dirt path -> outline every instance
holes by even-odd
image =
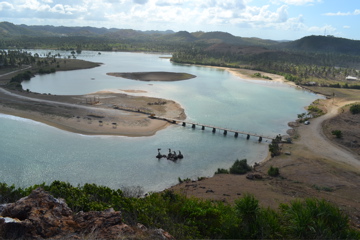
[[[328,139],[323,132],[323,122],[337,115],[339,110],[343,106],[353,102],[336,102],[328,101],[327,107],[328,113],[318,118],[311,120],[311,125],[303,125],[298,128],[301,133],[301,137],[299,140],[298,144],[302,145],[309,150],[322,156],[325,158],[351,165],[360,169],[360,157],[349,151],[335,144]]]

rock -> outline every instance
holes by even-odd
[[[261,175],[257,173],[250,173],[248,174],[247,174],[246,178],[250,180],[262,179],[263,178],[262,175]]]
[[[176,239],[167,232],[160,228],[161,229],[157,229],[153,232],[155,232],[155,235],[158,235],[156,236],[161,238],[159,239],[168,240],[172,240]]]
[[[133,234],[136,232],[132,228],[127,225],[123,223],[121,212],[111,209],[107,209],[109,210],[101,211],[81,212],[77,213],[74,217],[74,221],[78,224],[81,231],[84,235],[92,234],[96,233],[97,238],[108,239],[115,237],[113,236],[118,236],[122,234]]]
[[[8,204],[3,210],[1,214],[5,217],[16,218],[20,220],[19,222],[5,223],[0,225],[3,231],[2,232],[4,238],[19,238],[16,236],[9,236],[11,230],[18,229],[22,238],[49,238],[57,236],[66,236],[62,233],[69,232],[74,232],[79,227],[73,219],[71,210],[62,199],[56,199],[52,196],[44,191],[40,187],[32,192],[29,196],[23,198],[14,203]]]
[[[136,226],[132,227],[124,223],[121,212],[110,209],[103,211],[80,212],[76,214],[69,208],[63,199],[57,199],[39,187],[28,196],[23,198],[14,203],[2,205],[0,215],[0,239],[85,239],[126,239],[130,236],[135,239],[138,233],[142,236],[156,236],[156,239],[174,239],[169,233],[162,230],[149,230],[140,223]]]

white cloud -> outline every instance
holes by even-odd
[[[0,2],[0,11],[7,10],[13,10],[14,8],[15,7],[11,4],[7,2]]]
[[[352,12],[342,12],[330,13],[326,13],[322,15],[329,16],[345,16],[356,15],[360,15],[360,9],[357,9]]]
[[[310,27],[309,26],[308,31],[313,33],[316,34],[320,34],[320,35],[325,33],[328,34],[334,35],[336,32],[338,30],[330,25],[326,25],[321,27],[315,26]]]
[[[296,6],[311,4],[315,3],[319,3],[323,1],[321,0],[272,0],[271,2],[275,4],[279,4],[284,3],[290,5],[298,5]]]
[[[343,28],[348,29],[352,28],[351,27],[346,25],[347,26],[343,26]]]

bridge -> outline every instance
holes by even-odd
[[[201,128],[201,130],[205,130],[205,128],[210,128],[214,134],[217,131],[222,131],[223,135],[227,135],[229,133],[233,133],[235,138],[239,136],[239,134],[246,135],[246,139],[250,139],[251,135],[253,137],[257,137],[259,142],[260,142],[264,139],[272,140],[275,139],[274,137],[266,136],[254,133],[252,133],[236,130],[225,128],[210,125],[202,124],[197,123],[184,120],[181,120],[164,117],[152,115],[150,117],[154,119],[157,119],[167,121],[171,123],[176,124],[180,123],[183,126],[189,125],[192,127],[191,128],[195,129],[196,127],[197,126]]]

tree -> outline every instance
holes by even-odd
[[[280,151],[281,149],[279,145],[279,144],[282,140],[282,139],[281,135],[278,135],[274,138],[276,139],[273,139],[271,144],[269,144],[269,150],[271,154],[272,157],[279,155],[280,155]]]

